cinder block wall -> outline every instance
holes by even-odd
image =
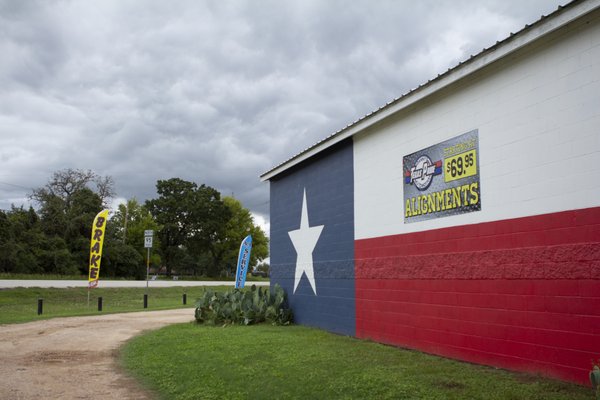
[[[518,370],[529,371],[587,384],[590,361],[600,356],[600,133],[600,24],[597,12],[404,110],[271,180],[271,247],[272,283],[280,283],[287,292],[298,323],[464,360]],[[402,157],[475,129],[479,136],[481,211],[412,223],[404,223]],[[287,233],[299,228],[304,189],[306,193],[310,226],[325,227],[313,253],[316,294],[304,276],[294,292],[296,253]]]
[[[418,349],[437,354],[483,364],[540,373],[586,384],[591,359],[597,359],[600,349],[600,207],[518,219],[441,229],[432,233],[408,234],[389,237],[385,244],[376,240],[361,240],[356,243],[356,294],[357,336]],[[374,253],[383,257],[372,258]]]
[[[318,327],[334,332],[349,335],[355,335],[354,241],[353,174],[353,163],[352,140],[347,140],[306,163],[271,181],[270,185],[271,255],[271,284],[278,283],[285,289],[297,323]],[[316,295],[306,276],[303,276],[294,292],[297,255],[288,233],[299,229],[304,191],[306,191],[308,218],[310,227],[323,226],[322,231],[312,254]]]
[[[415,107],[389,119],[374,131],[355,137],[355,193],[356,335],[362,337],[474,362],[541,373],[586,384],[591,359],[597,359],[600,352],[600,140],[600,26],[597,15],[586,24],[578,24],[496,64]],[[478,129],[482,211],[415,223],[403,223],[402,157],[473,129]]]

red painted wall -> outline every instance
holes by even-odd
[[[540,373],[558,378],[587,384],[592,359],[600,359],[600,207],[594,208],[363,240],[355,241],[356,313],[356,336],[477,363],[492,365],[510,369]]]

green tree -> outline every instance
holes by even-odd
[[[42,232],[49,236],[53,236],[64,237],[68,225],[67,218],[67,210],[65,201],[58,196],[54,195],[48,195],[42,204],[39,211],[40,215]]]
[[[57,197],[63,200],[65,209],[70,209],[72,199],[75,194],[85,188],[90,189],[98,195],[101,201],[103,207],[107,207],[110,200],[115,195],[113,178],[109,176],[101,176],[90,170],[73,169],[69,168],[54,172],[47,184],[43,187],[35,189],[30,197],[42,206],[53,197]]]
[[[89,170],[65,169],[54,173],[45,186],[34,190],[30,197],[39,204],[39,214],[31,207],[27,210],[13,206],[9,212],[0,214],[0,270],[5,272],[28,273],[48,273],[71,274],[78,272],[87,273],[91,230],[91,225],[95,216],[107,203],[114,194],[112,177],[102,177]]]
[[[152,215],[146,207],[138,202],[134,197],[124,204],[120,204],[118,208],[111,219],[111,223],[115,224],[115,234],[120,238],[123,243],[131,245],[135,247],[142,253],[144,252],[144,231],[149,230],[157,231],[161,228]],[[158,244],[155,237],[154,246]]]
[[[220,193],[215,189],[203,184],[199,186],[195,183],[176,178],[172,178],[168,180],[159,180],[156,186],[159,197],[146,202],[147,208],[161,227],[158,236],[160,240],[163,259],[166,265],[168,277],[172,274],[173,268],[181,266],[182,257],[181,252],[193,247],[196,254],[208,252],[213,243],[220,241],[224,236],[225,224],[230,217],[230,212],[220,198]],[[208,268],[209,275],[217,275],[218,268]]]
[[[76,268],[63,240],[59,238],[50,238],[44,234],[41,228],[40,220],[34,209],[30,207],[27,211],[22,208],[12,207],[11,212],[0,214],[0,270],[4,272],[23,273],[54,273],[71,274],[76,272]]]
[[[160,228],[146,207],[142,205],[134,198],[120,205],[108,222],[106,234],[107,257],[107,263],[115,266],[114,273],[118,276],[131,276],[140,277],[140,269],[143,273],[143,277],[145,278],[147,250],[144,246],[144,230],[152,230],[157,232]],[[161,263],[161,258],[158,250],[160,247],[160,241],[155,235],[151,252],[150,266],[160,267]],[[138,253],[139,257],[133,257],[129,250],[124,250],[125,246],[133,249]],[[139,260],[139,265],[132,265],[135,260]],[[130,272],[123,269],[127,266],[131,267]],[[127,259],[120,259],[121,255]]]
[[[14,242],[12,236],[12,229],[11,224],[6,212],[0,209],[0,272],[10,272],[12,264],[11,260],[12,258],[12,251],[14,247]]]
[[[87,188],[83,188],[74,193],[72,196],[70,207],[67,211],[66,215],[67,225],[64,235],[64,239],[78,267],[82,274],[88,274],[90,245],[92,230],[92,225],[95,217],[103,208],[102,201],[99,195]]]
[[[21,245],[16,242],[13,234],[12,223],[10,217],[10,212],[6,213],[4,211],[0,211],[0,272],[4,272],[8,273],[12,272],[16,272],[16,268],[18,253],[22,250]]]
[[[225,225],[225,233],[223,239],[213,243],[209,250],[213,268],[220,266],[230,274],[234,274],[238,258],[240,245],[243,239],[248,235],[252,235],[252,251],[249,265],[249,269],[256,265],[258,261],[265,259],[268,255],[268,239],[260,227],[255,224],[251,212],[242,205],[237,199],[230,197],[224,197],[223,201],[229,210],[230,216]]]
[[[11,225],[7,215],[5,211],[4,210],[0,210],[0,244],[7,243],[11,238]]]
[[[145,279],[146,275],[146,269],[144,265],[144,259],[133,246],[117,241],[113,241],[106,246],[103,253],[101,268],[101,274],[108,276],[131,277],[137,279]]]
[[[8,235],[9,239],[5,248],[6,253],[2,258],[5,264],[6,272],[21,273],[37,273],[42,272],[42,268],[39,264],[37,256],[39,245],[41,231],[39,229],[39,219],[32,207],[26,210],[22,207],[18,207],[12,206],[7,216],[9,231]]]
[[[46,239],[40,246],[40,250],[36,255],[44,260],[44,265],[53,265],[54,272],[62,271],[66,273],[73,273],[73,264],[83,274],[87,274],[88,270],[89,249],[92,225],[95,215],[103,209],[114,194],[114,184],[112,178],[100,176],[90,170],[64,169],[53,173],[47,184],[41,188],[35,189],[30,197],[39,205],[40,215],[40,228]]]
[[[50,273],[62,275],[72,275],[77,274],[79,270],[64,240],[58,236],[50,237],[43,235],[37,255],[39,263],[42,268],[44,273]]]

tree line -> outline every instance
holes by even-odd
[[[121,277],[144,279],[146,275],[146,250],[144,246],[144,230],[153,230],[155,234],[150,263],[152,270],[163,272],[169,276],[173,274],[214,277],[234,275],[240,243],[249,233],[254,238],[250,267],[268,256],[268,239],[262,229],[254,223],[251,213],[237,200],[231,197],[222,197],[218,190],[203,184],[199,185],[179,178],[156,181],[157,197],[140,204],[134,197],[118,207],[107,222],[101,265],[100,276]],[[106,208],[115,195],[114,182],[110,176],[102,177],[90,170],[66,169],[55,172],[44,187],[34,189],[30,196],[36,207],[13,206],[7,211],[0,210],[0,272],[31,274],[87,275],[92,222],[97,213]]]

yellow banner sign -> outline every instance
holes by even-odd
[[[90,247],[89,272],[88,283],[88,288],[94,288],[98,286],[99,275],[105,229],[107,222],[107,218],[109,210],[104,210],[96,215],[92,227],[92,231]]]

